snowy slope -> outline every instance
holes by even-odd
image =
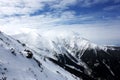
[[[41,61],[43,65],[49,69],[50,68],[54,65],[53,64],[54,62],[57,66],[58,65],[65,70],[84,80],[118,80],[120,79],[119,74],[120,68],[119,70],[120,64],[119,62],[120,58],[120,49],[117,49],[112,47],[108,48],[110,47],[99,46],[86,39],[80,37],[80,35],[76,33],[67,31],[54,31],[50,30],[52,31],[40,32],[33,32],[16,35],[14,37],[25,43],[31,48],[35,50],[38,54],[39,55],[43,56],[42,59],[41,59],[39,60],[39,56],[34,56],[40,61]],[[52,66],[50,67],[48,65],[50,62]],[[46,59],[47,61],[46,63],[45,61]],[[115,65],[114,67],[112,66]],[[40,60],[44,60],[42,61]]]
[[[68,72],[58,66],[57,66],[49,61],[48,60],[44,61],[42,60],[42,56],[38,55],[38,53],[33,50],[29,48],[24,44],[17,40],[16,40],[9,36],[1,32],[0,33],[0,80],[77,80],[77,77],[74,76]],[[29,50],[31,53],[32,51],[33,57],[31,58],[26,57],[28,56],[28,52],[25,50]],[[46,65],[44,64],[45,62],[46,64]],[[40,62],[41,61],[43,62]]]
[[[72,55],[72,51],[75,51],[79,49],[80,51],[84,51],[82,52],[81,53],[81,57],[83,52],[84,53],[85,50],[88,49],[92,48],[93,49],[106,49],[106,47],[103,47],[102,45],[102,47],[90,42],[89,40],[85,39],[80,37],[80,35],[70,31],[71,32],[61,31],[63,32],[59,31],[47,31],[42,33],[38,32],[35,32],[23,33],[16,35],[12,36],[17,39],[18,39],[23,42],[27,44],[29,46],[35,49],[37,49],[37,51],[40,50],[46,50],[47,52],[48,48],[50,50],[54,50],[52,49],[56,50],[63,51],[65,51],[61,49],[64,48],[69,48],[71,52]]]
[[[39,53],[44,56],[55,58],[56,57],[52,56],[57,54],[58,55],[60,54],[65,55],[63,54],[68,55],[70,54],[72,56],[79,62],[78,64],[82,63],[81,62],[80,59],[86,50],[91,50],[92,48],[97,56],[96,50],[102,50],[106,52],[107,48],[108,47],[99,46],[84,38],[80,37],[80,35],[76,33],[69,31],[71,32],[61,31],[47,31],[45,32],[41,32],[43,33],[38,32],[22,33],[23,34],[14,35],[13,37],[17,39],[18,39],[24,43],[26,43],[29,47],[33,49]],[[66,51],[69,53],[69,54],[67,54]]]

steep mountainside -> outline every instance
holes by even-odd
[[[0,33],[0,80],[75,80],[79,79],[70,73],[66,71],[60,67],[54,64],[48,60],[45,60],[43,56],[42,56],[32,49],[30,49],[30,48],[25,45],[27,44],[22,43],[18,40],[16,40],[13,38],[1,32]]]
[[[90,41],[80,37],[81,36],[75,33],[57,32],[57,31],[55,32],[50,32],[39,34],[34,32],[29,34],[23,34],[15,36],[15,38],[16,38],[27,44],[30,47],[36,51],[46,59],[49,60],[63,68],[63,69],[67,71],[84,80],[119,80],[120,78],[119,76],[120,72],[120,53],[120,49],[116,47],[107,47],[99,46],[91,42]]]

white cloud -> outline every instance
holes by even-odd
[[[75,5],[77,2],[77,0],[68,0],[70,1],[66,0],[60,0],[55,3],[57,4],[51,4],[51,8],[60,9],[67,9],[69,5]]]
[[[26,14],[24,15],[28,14],[33,13],[37,10],[42,10],[44,6],[43,2],[54,1],[52,0],[0,0],[0,16],[7,15],[22,14]]]
[[[53,26],[55,22],[60,21],[60,19],[58,18],[52,18],[48,16],[42,15],[38,15],[40,16],[28,16],[16,17],[12,17],[8,18],[0,19],[0,27],[1,31],[5,32],[9,34],[15,34],[21,32],[19,30],[22,28],[42,28],[49,27]]]
[[[65,19],[76,18],[75,13],[74,11],[65,11],[61,13],[61,18]]]
[[[109,0],[68,0],[70,1],[66,0],[56,0],[55,2],[49,3],[47,4],[49,4],[51,8],[59,9],[63,10],[61,9],[68,9],[68,6],[77,4],[78,5],[81,7],[90,7],[97,4],[101,4],[111,1]],[[114,2],[114,1],[113,0],[113,2]]]
[[[2,16],[9,15],[7,16],[12,15],[18,14],[21,15],[28,15],[37,11],[37,10],[41,10],[45,8],[42,8],[46,5],[44,4],[49,4],[51,8],[57,9],[61,9],[59,8],[63,9],[67,8],[67,6],[75,4],[77,1],[78,0],[68,0],[70,1],[66,0],[57,0],[59,1],[55,0],[0,0],[0,18]]]
[[[19,14],[20,15],[28,15],[37,11],[37,10],[41,10],[45,8],[42,8],[46,5],[44,4],[48,4],[50,8],[52,8],[56,9],[57,13],[58,12],[61,10],[68,8],[68,6],[77,4],[78,5],[82,7],[89,7],[93,5],[101,3],[105,3],[109,1],[110,0],[68,0],[70,1],[66,0],[0,0],[0,17],[8,15],[8,16],[11,15]],[[117,2],[120,0],[114,0]]]
[[[98,24],[79,24],[65,25],[61,25],[54,27],[56,28],[52,28],[49,30],[56,31],[62,31],[60,32],[64,31],[68,32],[71,31],[79,33],[81,37],[83,37],[95,43],[102,45],[110,45],[120,43],[117,41],[120,41],[120,31],[119,22],[115,21],[117,22],[113,22],[113,21],[110,23],[102,24],[98,23],[100,24],[96,23]]]
[[[81,7],[90,7],[97,4],[100,4],[108,2],[110,0],[78,0],[78,2],[79,2]]]
[[[119,10],[120,9],[120,5],[114,5],[112,6],[108,6],[103,9],[103,10],[108,11],[115,10]]]
[[[44,29],[46,30],[51,29],[56,30],[57,27],[58,31],[60,29],[71,30],[75,32],[77,31],[78,32],[84,37],[93,41],[97,41],[99,42],[108,40],[108,39],[112,41],[114,39],[119,40],[120,36],[117,34],[120,34],[119,29],[120,31],[119,24],[119,23],[120,20],[117,20],[118,22],[114,22],[114,20],[110,22],[107,22],[111,24],[105,24],[103,25],[96,23],[85,24],[69,25],[56,24],[56,22],[63,22],[69,20],[77,20],[78,18],[78,21],[87,20],[92,20],[94,17],[94,15],[92,16],[85,15],[75,16],[76,13],[73,11],[64,11],[64,12],[61,10],[68,8],[69,5],[74,5],[79,1],[80,1],[80,6],[83,7],[89,7],[96,4],[100,3],[104,3],[108,1],[109,0],[103,0],[105,1],[100,0],[68,0],[70,1],[66,0],[0,0],[0,30],[8,34],[17,34],[23,32],[28,32],[32,30],[40,29],[41,31]],[[50,7],[56,9],[57,12],[50,14],[52,13],[48,13],[34,16],[29,16],[30,13],[33,13],[38,10],[42,10],[45,4],[43,2],[49,3]],[[4,18],[4,15],[14,15],[16,14],[24,14],[24,15],[17,17],[19,16],[15,16],[9,17]],[[55,17],[51,15],[58,15],[57,14],[61,16],[59,17]],[[109,26],[111,27],[106,27]]]
[[[63,21],[64,23],[65,17],[63,18],[55,18],[47,17],[43,15],[38,16],[28,17],[30,16],[24,16],[20,18],[16,17],[12,18],[9,18],[4,21],[4,20],[2,21],[6,24],[0,24],[0,30],[8,34],[12,34],[10,35],[17,34],[23,32],[27,32],[25,33],[35,30],[39,30],[41,32],[45,30],[56,30],[54,31],[59,30],[57,31],[61,30],[72,31],[80,33],[81,36],[88,39],[88,40],[92,40],[90,41],[101,44],[114,44],[115,41],[120,40],[120,33],[119,29],[120,31],[119,22],[120,20],[116,20],[116,21],[113,20],[109,22],[107,22],[103,24],[103,23],[81,24],[62,25],[62,24],[55,25],[55,22],[59,21]],[[8,23],[5,22],[8,21]]]

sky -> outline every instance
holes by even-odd
[[[18,34],[22,32],[28,32],[34,30],[41,30],[39,31],[46,30],[67,30],[65,31],[70,30],[74,32],[78,32],[81,36],[90,40],[93,42],[94,42],[101,45],[120,45],[120,0],[0,0],[0,30],[10,35]]]

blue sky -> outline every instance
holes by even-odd
[[[49,13],[54,17],[61,17],[63,12],[67,12],[66,11],[70,12],[74,12],[74,14],[73,15],[78,18],[81,18],[81,16],[86,17],[93,17],[90,19],[94,20],[98,20],[113,19],[119,19],[120,15],[120,0],[71,0],[74,1],[73,4],[67,4],[64,6],[61,5],[60,2],[52,3],[53,2],[49,3],[44,3],[45,5],[42,10],[38,10],[31,14],[32,16],[36,16],[37,15]],[[81,21],[77,21],[75,22],[79,24],[80,22]],[[62,4],[62,0],[60,0],[61,2]]]
[[[0,0],[0,27],[1,31],[2,31],[9,34],[17,34],[26,30],[31,31],[29,30],[38,29],[57,29],[55,28],[62,29],[71,30],[75,32],[79,32],[81,35],[82,36],[96,43],[104,45],[120,45],[120,35],[119,37],[120,31],[120,0]]]

